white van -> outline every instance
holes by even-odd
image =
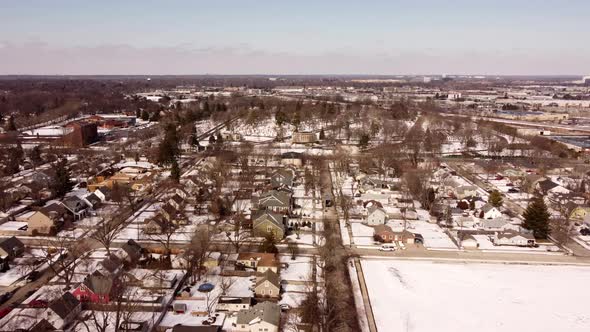
[[[384,244],[378,249],[381,251],[395,251],[396,249],[395,245],[393,244]]]

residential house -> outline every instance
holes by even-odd
[[[161,234],[166,230],[169,225],[168,221],[164,220],[165,219],[159,214],[155,216],[144,221],[143,228],[144,233],[149,235],[152,234]]]
[[[557,193],[562,194],[566,194],[570,192],[568,189],[556,183],[549,179],[544,180],[537,183],[536,188],[539,192],[545,195],[550,194],[555,194]]]
[[[25,245],[19,240],[13,236],[7,239],[3,239],[0,243],[0,260],[5,261],[11,260],[22,255],[25,249]]]
[[[129,239],[126,243],[122,245],[121,249],[114,254],[120,259],[130,264],[134,264],[138,262],[143,255],[144,250],[138,243],[131,239]]]
[[[52,302],[44,313],[44,319],[48,321],[56,330],[65,330],[64,328],[74,321],[74,320],[79,314],[81,310],[81,303],[72,293],[66,292],[60,297]]]
[[[98,188],[93,192],[102,202],[109,201],[111,200],[112,196],[112,190],[107,187],[101,187],[99,188]]]
[[[586,205],[580,205],[573,203],[569,204],[568,202],[569,219],[577,221],[581,221],[585,219],[586,217],[590,215],[590,206]]]
[[[60,229],[63,224],[66,213],[66,209],[61,204],[53,203],[42,208],[31,215],[28,219],[28,233],[32,235],[40,234],[47,235],[55,233]]]
[[[285,186],[287,187],[291,187],[293,186],[294,178],[294,173],[292,170],[283,168],[276,171],[270,176],[270,179],[271,187],[275,189],[278,188]]]
[[[297,144],[304,144],[313,143],[317,142],[317,136],[315,133],[311,132],[302,132],[295,131],[292,135],[292,143]]]
[[[78,285],[71,293],[81,302],[101,303],[109,303],[113,290],[114,282],[113,278],[108,277],[96,272],[85,278],[83,282]]]
[[[85,203],[82,199],[77,196],[70,196],[72,197],[65,198],[62,202],[62,204],[66,209],[74,218],[74,220],[81,220],[86,216],[88,211],[89,205]]]
[[[109,257],[105,257],[98,265],[96,271],[102,275],[107,276],[113,278],[117,276],[122,271],[123,267],[123,262],[115,255],[111,254]]]
[[[384,189],[393,190],[397,189],[397,184],[396,182],[378,179],[365,177],[362,181],[361,185],[364,191],[366,191],[372,189]]]
[[[518,246],[526,246],[530,247],[536,245],[535,239],[532,234],[526,233],[522,233],[510,230],[505,232],[495,233],[492,239],[493,244],[499,246],[505,245]]]
[[[176,186],[174,189],[174,193],[179,196],[184,200],[187,200],[190,196],[188,192],[181,187],[183,186]]]
[[[264,272],[257,275],[254,289],[256,297],[271,297],[275,298],[279,296],[280,290],[280,278],[278,274],[269,269]]]
[[[486,203],[482,208],[480,215],[480,218],[488,219],[492,219],[497,218],[502,216],[502,214],[500,210],[489,203]]]
[[[280,323],[280,307],[275,303],[266,301],[257,304],[248,309],[239,311],[236,318],[236,326],[231,330],[237,332],[257,332],[261,331],[268,332],[278,332]]]
[[[253,235],[258,237],[273,236],[277,240],[282,240],[285,234],[285,228],[284,224],[285,220],[285,216],[281,214],[275,213],[268,211],[255,211],[252,215],[252,223]]]
[[[176,194],[175,194],[168,200],[168,204],[175,208],[176,210],[180,210],[183,206],[184,204],[184,200],[180,195]]]
[[[385,225],[378,225],[374,227],[374,239],[379,242],[386,243],[390,243],[394,241],[394,238],[395,234],[391,228],[389,226]]]
[[[261,274],[267,270],[271,270],[276,273],[278,273],[280,264],[275,255],[270,253],[239,253],[236,263],[237,265],[254,269]]]
[[[466,235],[461,241],[461,247],[463,247],[465,249],[475,249],[479,248],[479,245],[476,239],[471,235]]]
[[[460,186],[455,189],[455,196],[459,199],[464,199],[470,197],[475,197],[479,196],[477,190],[479,189],[475,186],[467,185],[465,186]]]
[[[90,207],[93,209],[95,209],[99,208],[102,202],[102,201],[95,193],[91,193],[83,198],[84,202]]]
[[[281,163],[282,165],[299,167],[303,165],[303,161],[302,154],[297,152],[286,152],[281,155]]]
[[[252,297],[239,297],[223,296],[219,298],[219,299],[216,305],[216,311],[222,311],[237,312],[241,310],[249,309],[252,304]]]
[[[367,210],[367,215],[366,220],[367,224],[372,226],[381,225],[385,224],[387,218],[387,214],[383,208],[380,208],[376,205],[371,205]]]
[[[176,217],[177,213],[177,209],[168,203],[165,203],[160,209],[160,213],[167,221],[172,222]]]
[[[411,244],[415,243],[416,236],[415,234],[411,232],[406,230],[403,230],[399,232],[394,232],[393,236],[394,234],[393,240],[396,241],[402,242],[407,244]]]
[[[509,221],[505,218],[503,216],[499,216],[491,219],[485,219],[480,222],[480,228],[486,231],[503,231],[505,228],[509,223]]]
[[[280,213],[290,215],[292,208],[292,194],[283,191],[271,190],[260,195],[260,197],[254,200],[253,205],[254,206],[261,210],[268,210],[276,213]]]

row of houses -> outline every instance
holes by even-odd
[[[38,208],[32,208],[15,216],[13,220],[8,221],[0,225],[0,233],[3,235],[49,235],[56,234],[67,221],[78,221],[90,215],[105,202],[111,199],[111,191],[105,188],[101,188],[93,193],[86,194],[82,196],[74,195],[66,197],[60,201],[50,201],[45,206]]]

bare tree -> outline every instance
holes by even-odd
[[[184,255],[187,262],[187,273],[191,278],[193,283],[201,279],[202,267],[206,259],[209,254],[212,240],[211,234],[207,225],[197,228],[185,250]]]
[[[111,219],[105,220],[104,217],[98,225],[95,231],[91,233],[90,238],[95,240],[104,246],[107,252],[107,255],[110,255],[110,250],[112,242],[114,241],[121,230],[125,228],[126,223],[117,216],[113,216]]]
[[[75,241],[66,237],[58,236],[50,240],[42,240],[42,242],[37,245],[42,248],[43,248],[42,253],[44,261],[55,275],[65,283],[65,289],[70,289],[76,269],[87,262],[87,255],[90,249],[84,240]]]
[[[250,231],[246,226],[246,219],[243,214],[240,212],[234,215],[228,222],[231,227],[231,231],[226,231],[226,237],[231,244],[234,248],[237,253],[245,242],[249,239],[250,235]]]

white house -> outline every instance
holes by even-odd
[[[492,205],[488,203],[489,204],[485,204],[482,208],[483,218],[486,219],[492,219],[497,218],[502,216],[502,214],[500,210]]]
[[[372,226],[385,224],[387,218],[387,214],[384,209],[374,205],[372,205],[372,206],[368,208],[367,219],[367,224]]]
[[[524,246],[535,246],[535,239],[532,234],[521,233],[514,231],[506,231],[499,233],[495,233],[493,238],[492,238],[494,245],[501,246],[501,245]]]

